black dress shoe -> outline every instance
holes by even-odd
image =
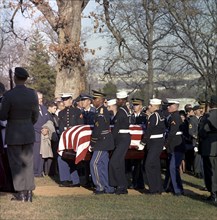
[[[124,189],[120,188],[117,188],[115,192],[116,195],[127,194],[128,194],[128,193],[127,189],[123,188]]]
[[[78,184],[71,184],[70,187],[80,187],[82,185]]]
[[[30,190],[28,192],[27,190],[26,198],[27,203],[28,202],[32,202],[32,191]]]
[[[101,195],[105,193],[104,190],[100,191],[101,190],[96,190],[92,193],[95,195]]]
[[[207,201],[212,202],[213,202],[217,203],[217,194],[215,192],[211,192],[211,194],[207,199]]]
[[[13,195],[15,196],[11,198],[11,201],[15,201],[26,202],[26,196],[24,191],[20,191],[22,192],[17,192],[19,193]]]
[[[61,181],[59,185],[59,187],[71,187],[72,185],[72,183],[68,181]]]

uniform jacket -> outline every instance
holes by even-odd
[[[120,107],[113,120],[114,120],[114,128],[112,129],[112,133],[115,141],[116,138],[118,138],[119,130],[124,129],[129,129],[130,122],[130,118],[131,116],[127,107],[128,106],[122,106],[124,107]]]
[[[189,118],[189,134],[192,138],[193,146],[197,146],[198,140],[198,130],[199,118],[195,117],[197,116],[193,116]]]
[[[109,112],[105,106],[103,105],[96,110],[96,112],[94,120],[94,127],[92,132],[90,145],[91,145],[93,151],[100,150],[100,151],[113,150],[114,148],[114,144],[113,137],[110,130],[110,116]]]
[[[201,119],[199,125],[199,130],[198,134],[200,139],[199,150],[202,156],[217,156],[217,109],[211,109],[209,113],[205,114]]]
[[[72,107],[67,107],[59,112],[58,116],[59,120],[59,128],[60,134],[66,129],[76,125],[79,125],[84,124],[83,121],[83,116],[80,109],[76,108],[71,106]]]
[[[136,116],[134,112],[131,116],[131,122],[130,120],[131,124],[137,125],[141,125],[144,129],[146,126],[147,119],[145,118],[147,118],[145,113],[144,112],[140,112],[140,114]]]
[[[154,139],[150,139],[151,135],[160,135],[162,134],[164,136],[166,130],[165,121],[164,117],[161,111],[157,111],[153,113],[148,117],[147,128],[141,142],[145,144],[149,145],[149,143]],[[163,137],[162,137],[161,140],[165,138]],[[158,147],[162,147],[164,146],[160,146]]]
[[[97,110],[93,107],[92,108],[91,106],[89,111],[84,111],[86,110],[82,109],[83,118],[85,126],[86,125],[93,125],[94,123],[94,119],[96,111]]]
[[[15,88],[5,93],[3,97],[2,103],[2,107],[0,111],[0,120],[7,120],[6,133],[6,143],[9,145],[16,145],[29,144],[34,142],[35,136],[33,124],[35,124],[38,118],[39,112],[37,93],[33,90],[28,88],[24,85],[16,85]]]
[[[178,111],[171,113],[170,117],[168,119],[168,134],[167,132],[165,147],[166,145],[167,151],[168,153],[179,152],[184,152],[185,150],[183,139],[182,135],[177,135],[177,132],[180,132],[180,127],[182,123],[182,121]]]

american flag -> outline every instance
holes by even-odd
[[[88,125],[77,125],[63,132],[61,135],[58,148],[58,153],[61,157],[63,152],[66,149],[71,149],[75,151],[76,153],[75,164],[77,164],[84,159],[88,151],[88,148],[90,144],[90,140],[92,132],[92,126]],[[130,125],[130,128],[129,128],[131,136],[131,143],[129,147],[131,149],[137,147],[141,139],[143,132],[143,130],[141,126],[137,125]]]

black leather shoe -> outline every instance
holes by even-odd
[[[70,187],[80,187],[82,185],[78,184],[71,184]]]
[[[28,192],[27,190],[26,201],[28,202],[32,202],[32,191],[30,189]]]
[[[104,190],[100,191],[99,190],[95,190],[93,193],[95,195],[101,195],[105,193]]]
[[[116,195],[127,194],[128,194],[128,193],[127,189],[123,189],[125,188],[121,189],[123,188],[117,188],[115,192]]]
[[[211,194],[207,199],[207,201],[212,202],[213,202],[217,203],[217,194],[215,192],[211,192]]]
[[[19,193],[13,195],[15,196],[11,198],[11,201],[15,201],[26,202],[26,196],[24,191],[20,191],[22,192],[17,192]]]
[[[71,187],[72,185],[73,184],[67,181],[62,181],[61,183],[60,181],[59,187]]]

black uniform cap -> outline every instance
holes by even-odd
[[[106,94],[95,90],[92,90],[93,93],[92,97],[95,98],[104,97],[102,98],[106,97]]]
[[[29,76],[28,72],[23,68],[21,67],[16,67],[15,70],[14,74],[19,78],[22,79],[27,79]]]
[[[92,96],[91,96],[87,94],[81,93],[80,95],[80,99],[83,100],[89,99],[92,100]]]
[[[132,99],[132,104],[135,105],[140,105],[141,103],[141,106],[144,100],[139,98],[132,98],[131,101]]]
[[[216,95],[212,95],[210,99],[210,103],[211,105],[215,105],[216,107],[217,103],[217,96]]]

